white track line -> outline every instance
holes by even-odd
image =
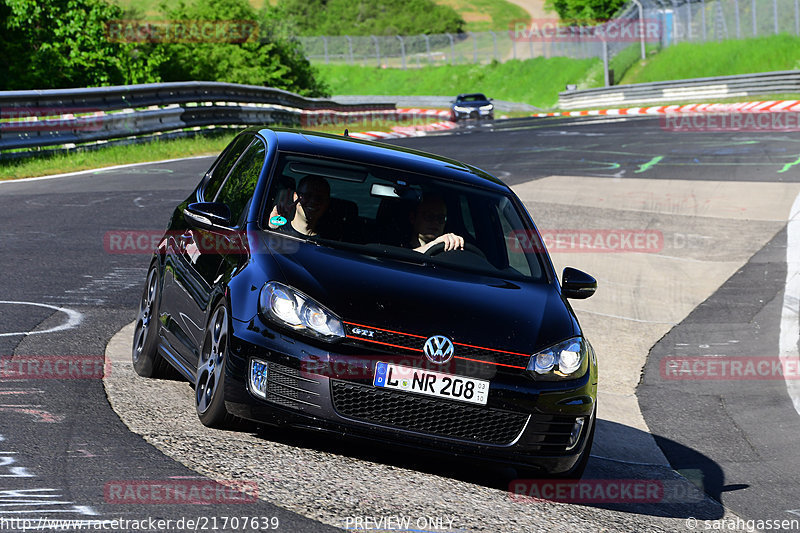
[[[146,165],[169,163],[186,160],[205,158],[212,157],[216,157],[216,155],[205,155],[203,156],[194,156],[147,162],[136,163],[94,168],[80,171],[46,176],[26,178],[14,179],[0,180],[0,185],[7,184],[54,179],[77,176],[102,171],[114,170]]]
[[[77,311],[67,308],[46,304],[33,302],[19,301],[0,301],[0,304],[9,305],[24,305],[41,307],[50,309],[61,312],[67,315],[67,321],[57,326],[52,327],[45,330],[37,331],[20,332],[0,333],[0,337],[13,336],[26,336],[36,334],[44,334],[71,329],[78,326],[82,322],[83,314]]]
[[[800,354],[798,350],[798,341],[800,337],[800,194],[798,194],[793,204],[787,226],[787,236],[786,259],[787,271],[780,325],[779,350],[779,355],[783,368],[786,369],[788,364],[796,364]],[[800,415],[800,380],[788,376],[784,373],[788,393],[792,400],[795,409]]]

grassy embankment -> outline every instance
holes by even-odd
[[[603,83],[602,63],[598,60],[577,60],[565,58],[538,59],[506,62],[501,64],[440,66],[405,70],[343,65],[318,65],[322,77],[330,86],[333,94],[440,95],[452,95],[469,91],[481,91],[497,99],[528,103],[544,108],[556,106],[559,92],[570,82],[582,88],[600,87]],[[755,39],[700,43],[682,43],[659,52],[651,48],[645,61],[639,61],[639,45],[632,45],[613,58],[611,65],[619,84],[635,83],[796,69],[800,68],[800,38],[788,34]],[[800,97],[800,95],[780,95],[784,97]],[[764,95],[764,99],[778,95]]]
[[[556,105],[558,92],[568,83],[576,83],[582,88],[601,86],[603,75],[601,61],[553,58],[480,65],[461,65],[402,70],[371,67],[320,65],[321,75],[328,81],[334,94],[451,95],[466,91],[482,91],[497,99],[530,103],[546,109]],[[624,71],[620,84],[794,69],[800,68],[800,39],[787,34],[757,39],[677,45],[652,55],[645,61],[638,61],[638,48],[633,46],[616,57],[612,65],[618,76]],[[0,161],[0,179],[10,179],[154,160],[218,153],[229,141],[230,134],[125,146],[113,146],[100,150],[65,154],[44,158]],[[392,124],[350,125],[352,132],[367,129],[388,129]],[[757,99],[800,99],[800,94],[761,95]],[[342,127],[332,126],[323,129],[338,132]]]

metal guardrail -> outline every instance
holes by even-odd
[[[4,151],[33,151],[56,146],[69,148],[79,144],[114,142],[168,133],[172,136],[190,135],[204,128],[271,124],[302,125],[309,121],[323,122],[319,117],[394,112],[396,104],[387,102],[359,103],[339,103],[328,99],[307,98],[279,89],[215,82],[182,82],[108,87],[0,92],[0,153]]]
[[[800,93],[800,71],[779,71],[753,74],[669,81],[627,85],[576,91],[567,91],[559,93],[559,108],[566,109],[624,106],[647,104],[660,104],[701,99],[736,98],[754,95],[788,93]]]
[[[399,95],[383,95],[379,96],[371,95],[336,95],[332,97],[335,101],[343,103],[375,103],[387,101],[393,101],[398,107],[407,108],[427,108],[431,107],[448,108],[455,98],[455,95],[449,96],[441,96],[423,95],[419,96]],[[530,104],[499,100],[495,99],[493,102],[496,111],[538,112],[542,110]]]

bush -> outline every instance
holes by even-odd
[[[588,22],[608,20],[614,16],[618,10],[626,4],[628,0],[546,0],[545,4],[547,8],[554,10],[559,16],[561,20],[572,23]]]
[[[42,89],[139,83],[158,81],[157,69],[164,56],[152,44],[113,43],[106,36],[106,21],[122,18],[123,13],[120,7],[98,0],[0,0],[0,72],[0,90]]]
[[[400,2],[392,0],[282,0],[279,6],[285,15],[296,20],[298,29],[302,35],[405,35],[451,33],[459,33],[464,31],[465,21],[453,8],[435,3],[433,0],[407,0]]]
[[[279,18],[273,10],[267,9],[259,15],[246,0],[207,0],[187,5],[182,2],[175,4],[164,2],[162,8],[168,20],[232,21],[250,21],[259,25],[261,30],[242,43],[210,42],[173,43],[166,45],[167,58],[161,65],[159,71],[164,81],[186,81],[191,80],[216,81],[276,87],[308,96],[326,96],[326,87],[316,79],[314,70],[303,55],[298,45],[272,26],[279,26]]]

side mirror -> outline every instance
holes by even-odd
[[[214,229],[229,228],[231,224],[231,212],[227,205],[221,203],[207,202],[190,203],[184,210],[184,218],[190,225],[201,227],[207,229]]]
[[[597,287],[597,283],[596,279],[588,274],[576,269],[570,267],[566,267],[563,272],[562,277],[562,293],[566,298],[579,299],[584,299],[588,298],[594,294]]]

